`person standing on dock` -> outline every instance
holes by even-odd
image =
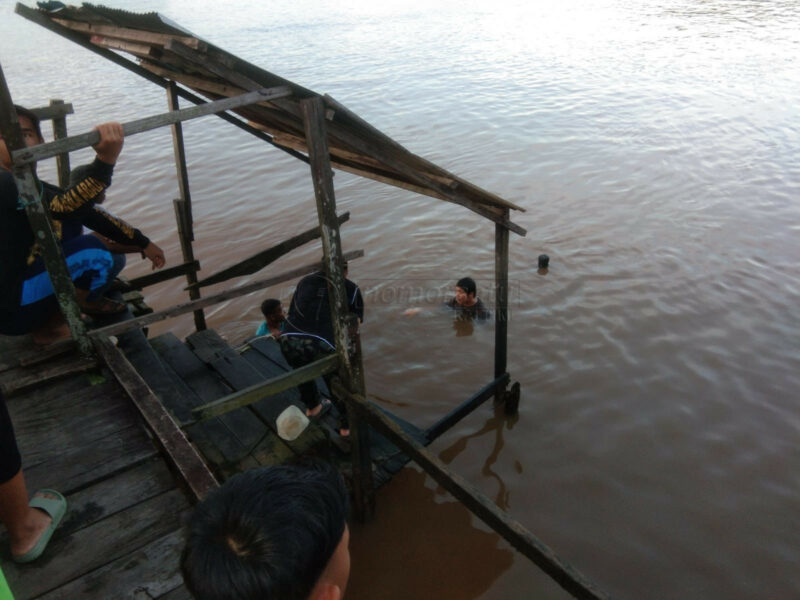
[[[27,563],[36,560],[44,551],[54,531],[58,526],[66,512],[67,504],[63,496],[54,490],[44,489],[37,491],[29,502],[27,489],[21,465],[21,458],[16,442],[14,431],[2,392],[0,392],[0,520],[5,526],[8,532],[11,549],[11,559],[19,563]]]
[[[296,369],[311,363],[335,351],[335,346],[327,279],[324,272],[318,271],[303,278],[298,284],[291,301],[289,313],[284,330],[279,339],[281,350],[289,365]],[[315,381],[308,381],[299,386],[301,399],[307,408],[307,415],[312,418],[321,415],[324,408]],[[349,265],[345,262],[343,266],[349,313],[355,314],[361,324],[364,317],[364,304],[362,295],[357,285],[347,278]],[[340,436],[347,437],[349,431],[345,407],[337,402],[337,407],[340,414]]]
[[[350,574],[349,531],[347,524],[348,496],[341,475],[326,462],[299,466],[283,465],[254,469],[235,475],[197,504],[189,523],[186,545],[182,554],[181,566],[186,587],[196,600],[222,600],[234,598],[257,598],[267,600],[342,600]]]
[[[0,136],[0,245],[0,334],[19,335],[31,333],[35,344],[45,345],[70,336],[69,328],[59,308],[50,279],[41,256],[41,250],[28,221],[12,174],[10,152]],[[82,214],[90,210],[97,195],[110,185],[115,163],[123,147],[124,133],[120,123],[105,123],[94,128],[100,133],[100,140],[94,147],[97,154],[89,173],[81,182],[65,191],[40,181],[40,192],[52,215],[55,234],[61,238],[63,218]],[[124,312],[126,305],[103,296],[89,300],[89,294],[107,283],[114,260],[105,245],[96,237],[81,235],[60,243],[82,312],[92,315],[106,315]],[[30,147],[43,143],[39,121],[34,113],[22,107],[15,106],[25,143]]]

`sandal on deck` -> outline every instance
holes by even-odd
[[[43,489],[36,492],[29,504],[30,507],[41,510],[49,515],[52,520],[50,524],[42,533],[39,539],[32,549],[26,553],[21,555],[12,555],[12,560],[17,563],[28,563],[33,561],[40,557],[44,551],[51,538],[53,533],[60,523],[66,513],[67,503],[64,497],[57,491],[50,489]]]
[[[319,406],[321,407],[319,412],[317,414],[313,415],[308,414],[308,409],[306,412],[306,416],[310,419],[319,419],[329,412],[332,404],[330,400],[325,398],[322,398]]]
[[[98,316],[118,314],[125,311],[127,307],[126,303],[117,301],[103,296],[96,300],[90,301],[86,300],[79,304],[81,309],[85,314],[93,316]]]

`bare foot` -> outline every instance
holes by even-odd
[[[46,326],[33,331],[31,335],[35,345],[40,346],[46,346],[62,340],[68,339],[72,336],[67,322],[64,322],[60,324],[52,327]]]
[[[343,437],[349,437],[350,433],[350,432],[349,428],[340,428],[339,431],[340,436]]]
[[[20,556],[28,552],[35,546],[42,534],[52,522],[52,518],[45,512],[35,508],[30,508],[22,529],[21,537],[10,541],[11,551],[13,555]]]

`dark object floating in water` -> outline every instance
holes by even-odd
[[[546,254],[541,254],[538,258],[538,268],[541,269],[547,269],[549,265],[549,256]]]

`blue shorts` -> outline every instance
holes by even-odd
[[[41,257],[25,270],[19,309],[12,311],[0,311],[0,333],[8,335],[22,335],[30,332],[43,324],[59,308],[50,279]],[[62,249],[71,278],[78,289],[93,291],[102,288],[111,280],[114,267],[114,261],[111,253],[100,239],[92,235],[82,235],[62,243]]]

